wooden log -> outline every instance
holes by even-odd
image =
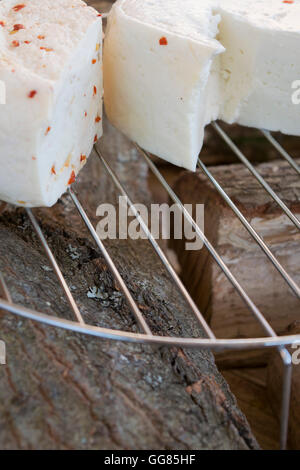
[[[240,407],[246,415],[253,430],[262,448],[268,450],[279,450],[280,434],[280,424],[271,407],[267,391],[267,367],[262,367],[258,368],[239,368],[226,370],[222,372],[236,398]]]
[[[109,12],[110,9],[115,0],[83,0],[90,6],[91,6],[96,9],[101,13],[105,13]]]
[[[219,369],[222,371],[234,369],[257,368],[265,367],[273,351],[269,350],[259,350],[243,351],[235,351],[215,352],[214,354],[216,363]]]
[[[0,338],[7,343],[7,366],[0,366],[0,449],[248,449],[259,448],[248,424],[223,378],[216,368],[212,354],[203,351],[157,348],[101,340],[49,327],[2,312],[0,322]],[[103,259],[90,237],[68,196],[64,196],[54,208],[34,211],[64,274],[86,322],[106,327],[137,331],[134,319]],[[5,206],[0,215],[0,269],[4,275],[14,302],[65,318],[72,318],[72,313],[23,210]],[[185,336],[203,336],[202,331],[147,241],[114,240],[105,242],[154,334]],[[100,146],[135,202],[150,204],[147,182],[147,166],[130,142],[107,125]],[[95,226],[99,220],[95,212],[100,203],[116,203],[118,195],[95,154],[81,173],[76,184],[76,190]],[[97,298],[90,298],[88,294],[96,290]]]
[[[293,375],[292,379],[291,400],[289,430],[289,435],[288,439],[289,443],[289,448],[296,450],[300,450],[300,400],[299,396],[300,384],[300,367],[299,362],[300,356],[299,352],[300,346],[300,342],[296,349],[291,347],[288,349],[292,356],[294,355]],[[267,383],[269,400],[275,414],[280,420],[280,408],[282,388],[283,368],[283,364],[278,353],[273,352],[268,365]],[[300,322],[298,321],[292,324],[283,334],[296,335],[300,335]]]
[[[184,172],[174,186],[175,192],[184,203],[196,204],[201,203],[205,205],[205,233],[232,272],[276,331],[282,331],[293,321],[297,319],[299,310],[299,301],[265,255],[203,173],[199,171],[194,174]],[[204,247],[201,251],[184,251],[185,240],[173,240],[170,245],[175,250],[182,269],[182,278],[203,313],[209,321],[217,337],[251,337],[260,336],[265,333]],[[300,235],[296,228],[243,165],[230,165],[210,168],[212,173],[251,224],[263,238],[274,254],[296,282],[300,283]],[[258,165],[257,170],[296,215],[300,216],[300,190],[298,176],[284,160]]]

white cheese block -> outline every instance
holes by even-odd
[[[102,20],[98,13],[80,0],[25,0],[19,3],[15,0],[1,0],[0,5],[0,80],[6,85],[6,104],[0,104],[0,199],[21,206],[52,206],[73,181],[89,155],[94,142],[102,133],[102,65],[101,58]]]
[[[109,17],[104,48],[104,80],[106,112],[111,122],[133,140],[149,151],[177,165],[195,170],[197,159],[203,140],[204,125],[216,116],[215,103],[214,88],[209,86],[209,79],[214,57],[224,49],[215,39],[219,17],[214,15],[210,1],[185,0],[184,2],[177,0],[155,0],[149,1],[119,0],[113,7]]]
[[[291,3],[287,3],[282,0],[220,0],[218,10],[222,19],[219,26],[220,32],[218,38],[227,51],[220,57],[221,67],[221,75],[224,81],[223,101],[220,112],[220,118],[230,123],[235,122],[248,126],[267,129],[273,131],[281,131],[287,134],[300,135],[300,107],[294,104],[292,100],[293,91],[292,86],[293,82],[300,79],[300,0],[295,0]]]
[[[104,50],[105,103],[108,116],[114,125],[147,150],[179,166],[195,170],[198,155],[202,146],[205,125],[215,119],[220,118],[230,123],[237,122],[244,125],[279,131],[289,134],[300,135],[300,108],[292,102],[292,83],[300,78],[300,60],[297,56],[300,42],[300,0],[289,3],[277,0],[151,0],[118,0],[111,11]]]

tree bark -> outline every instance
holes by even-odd
[[[101,340],[46,326],[2,312],[0,322],[0,338],[7,343],[7,366],[0,366],[0,448],[8,449],[253,449],[258,447],[247,422],[223,378],[216,368],[212,354],[207,352],[160,348]],[[107,327],[137,331],[134,319],[103,259],[86,230],[68,195],[65,195],[53,208],[34,211],[75,298],[86,323]],[[24,211],[5,205],[0,213],[0,268],[4,275],[14,302],[49,314],[71,319],[72,313]],[[147,241],[115,240],[105,242],[154,334],[185,336],[204,336],[202,331]],[[107,125],[100,146],[134,201],[149,204],[150,200],[147,184],[147,166],[132,145],[123,137]],[[95,212],[100,203],[116,203],[118,195],[98,159],[93,154],[76,182],[76,190],[95,226],[99,220]],[[99,299],[88,298],[88,294],[96,286]]]

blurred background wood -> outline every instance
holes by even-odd
[[[205,204],[205,233],[250,297],[260,309],[276,331],[281,331],[298,318],[299,310],[299,301],[257,244],[252,238],[235,215],[202,172],[193,173],[183,172],[174,185],[176,193],[184,203]],[[185,240],[173,240],[170,245],[175,251],[181,266],[182,279],[218,337],[250,337],[261,336],[264,332],[214,261],[205,248],[199,251],[185,251]],[[236,204],[246,218],[262,237],[273,253],[296,282],[300,283],[300,235],[297,229],[250,173],[242,164],[211,167],[212,174]],[[278,161],[259,164],[257,168],[259,172],[294,213],[300,215],[300,196],[299,177],[286,161]]]

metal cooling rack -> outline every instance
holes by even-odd
[[[209,252],[245,303],[254,317],[265,332],[265,337],[244,339],[220,339],[216,337],[158,244],[153,237],[145,222],[139,214],[117,176],[109,165],[97,144],[95,151],[105,169],[121,195],[126,196],[128,205],[178,289],[207,335],[207,338],[195,338],[169,337],[154,335],[151,331],[142,313],[126,285],[121,275],[87,215],[77,196],[72,189],[68,191],[73,202],[122,291],[134,315],[141,333],[130,332],[97,327],[86,324],[84,320],[34,214],[30,209],[25,209],[35,231],[63,289],[77,321],[71,321],[48,315],[17,305],[13,302],[2,274],[0,272],[0,308],[8,312],[49,325],[100,338],[153,345],[204,348],[214,351],[227,350],[246,350],[264,348],[277,348],[282,360],[284,368],[284,376],[282,394],[280,448],[285,450],[287,442],[292,374],[292,358],[286,347],[293,344],[300,344],[300,336],[278,336],[270,324],[251,299],[219,255],[200,228],[192,218],[151,159],[148,153],[136,145],[137,149],[172,200],[177,204],[186,220],[191,224]],[[300,299],[300,288],[291,277],[270,250],[262,238],[254,229],[217,181],[199,158],[198,166],[208,178],[274,266],[295,295]],[[300,221],[288,208],[224,131],[217,123],[213,123],[212,127],[222,138],[298,229],[300,229]],[[295,171],[300,174],[299,166],[274,138],[268,131],[260,131],[283,158],[287,160]]]

